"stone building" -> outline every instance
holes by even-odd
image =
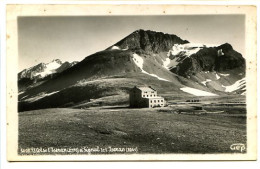
[[[163,107],[165,106],[165,101],[163,97],[157,96],[157,91],[150,86],[148,87],[137,87],[135,86],[134,88],[130,90],[130,99],[129,97],[130,103],[130,107],[144,108]]]

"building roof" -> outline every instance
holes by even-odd
[[[163,97],[158,96],[156,97],[147,97],[150,99],[163,99]]]
[[[146,99],[150,100],[157,99],[165,99],[162,97],[159,96],[155,97],[144,97],[141,99]]]
[[[135,87],[141,90],[142,91],[156,91],[156,90],[149,86],[150,87],[144,87],[146,86],[142,87]]]

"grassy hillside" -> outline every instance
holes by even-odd
[[[102,107],[98,108],[93,108],[85,110],[75,109],[49,109],[23,112],[19,114],[19,148],[45,148],[49,147],[60,148],[68,147],[73,148],[85,146],[90,147],[94,147],[98,146],[102,148],[110,147],[130,147],[137,148],[139,153],[236,153],[230,150],[230,145],[234,143],[241,143],[246,144],[246,112],[244,108],[237,108],[235,114],[229,111],[234,109],[225,109],[225,113],[217,114],[192,115],[171,113],[171,111],[166,111],[170,108],[156,109],[131,109],[119,107]],[[175,111],[179,107],[175,107],[170,109]]]
[[[170,91],[176,94],[181,93],[185,94],[178,89],[182,86],[180,84],[176,86],[169,82],[156,80],[154,77],[147,76],[143,74],[130,74],[127,76],[116,76],[104,78],[97,79],[92,81],[82,80],[74,85],[64,89],[56,93],[49,96],[46,96],[42,98],[40,96],[45,94],[41,93],[36,95],[31,95],[31,98],[27,101],[25,96],[25,101],[20,101],[18,105],[19,105],[19,111],[23,111],[30,110],[46,108],[65,107],[70,107],[87,102],[90,102],[90,100],[111,96],[119,95],[124,96],[124,100],[115,100],[114,105],[119,105],[123,103],[128,103],[129,90],[135,86],[150,85],[154,86],[161,94],[167,91]],[[29,91],[25,94],[28,95]],[[106,101],[105,104],[109,104]]]

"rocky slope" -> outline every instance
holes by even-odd
[[[182,59],[181,63],[170,69],[172,72],[185,77],[190,76],[202,71],[226,71],[241,67],[241,68],[245,68],[245,60],[240,53],[236,52],[232,47],[230,44],[227,43],[222,45],[214,47],[201,47],[197,52],[192,54],[189,56]],[[183,54],[184,53],[180,52],[175,55],[170,54],[169,58],[174,59],[183,57]]]

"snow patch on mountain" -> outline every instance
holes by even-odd
[[[32,67],[25,69],[19,73],[18,74],[18,80],[23,79],[21,78],[39,79],[43,78],[47,76],[55,73],[59,73],[67,69],[72,67],[78,63],[77,61],[71,62],[72,63],[66,62],[64,62],[64,63],[58,59],[56,59],[48,63],[41,63]]]
[[[211,47],[215,47],[218,45],[209,44],[191,43],[188,43],[184,44],[176,44],[168,51],[167,56],[167,57],[169,57],[164,60],[162,60],[163,64],[164,67],[169,70],[175,67],[184,60],[192,55],[197,53],[198,52],[202,49],[207,47],[207,48]]]
[[[122,51],[128,50],[128,47],[127,47],[123,49],[117,46],[113,46],[109,49],[114,50],[124,50]]]
[[[176,44],[171,48],[173,49],[169,51],[167,55],[168,56],[172,55],[174,56],[179,54],[182,53],[187,57],[188,57],[193,54],[197,53],[201,48],[199,47],[194,47],[190,44]]]
[[[31,97],[25,100],[25,101],[32,102],[36,101],[45,97],[48,96],[52,95],[59,92],[60,91],[53,91],[55,92],[47,93],[43,92],[33,97]]]
[[[167,60],[163,60],[163,66],[168,70],[170,67],[167,66],[170,64],[171,60],[168,58],[165,59]]]
[[[142,57],[141,58],[138,54],[134,53],[133,56],[133,60],[136,65],[140,68],[142,73],[155,77],[160,80],[165,81],[169,81],[169,80],[162,78],[157,75],[153,74],[151,74],[143,70],[143,65],[144,61]]]
[[[22,91],[17,94],[19,95],[24,93],[24,91],[23,91]]]
[[[220,77],[217,73],[216,75],[216,78],[217,80],[221,78]]]
[[[235,91],[239,89],[245,88],[246,83],[245,78],[243,78],[237,81],[233,84],[229,86],[225,86],[223,85],[221,86],[225,88],[225,92],[231,92]]]
[[[222,50],[223,49],[220,49],[217,51],[218,55],[219,56],[223,56],[224,54]]]
[[[27,95],[25,96],[23,96],[20,100],[24,99],[25,98],[29,96]]]
[[[184,87],[179,89],[187,93],[197,96],[219,96],[216,94],[208,92],[193,88],[189,87]]]
[[[201,82],[202,84],[206,86],[206,83],[212,81],[211,79],[206,79],[206,80]]]
[[[134,53],[133,56],[134,63],[140,68],[143,73],[145,72],[143,69],[143,61],[144,63],[142,56],[141,58],[138,54]]]
[[[41,75],[39,76],[44,77],[48,75],[56,72],[56,69],[60,67],[62,65],[56,61],[52,61],[52,62],[46,64],[46,69],[45,67],[44,71],[37,73],[36,72],[35,76]]]
[[[77,64],[78,62],[79,61],[75,61],[71,62],[71,67]]]
[[[169,81],[169,80],[162,78],[154,74],[149,74],[148,72],[144,71],[143,73],[147,74],[151,76],[155,77],[160,80],[165,81]]]
[[[224,77],[231,75],[229,74],[224,74],[218,73],[222,76],[226,76]]]
[[[110,49],[115,50],[119,50],[122,49],[118,47],[118,46],[114,46]]]
[[[168,56],[173,55],[177,55],[181,53],[184,53],[187,57],[191,56],[191,55],[196,53],[201,49],[207,47],[214,47],[218,45],[207,44],[206,46],[206,44],[192,43],[188,43],[186,44],[176,44],[171,48],[173,49],[169,51]]]
[[[125,48],[120,50],[124,50],[125,51],[129,49],[128,47]]]

